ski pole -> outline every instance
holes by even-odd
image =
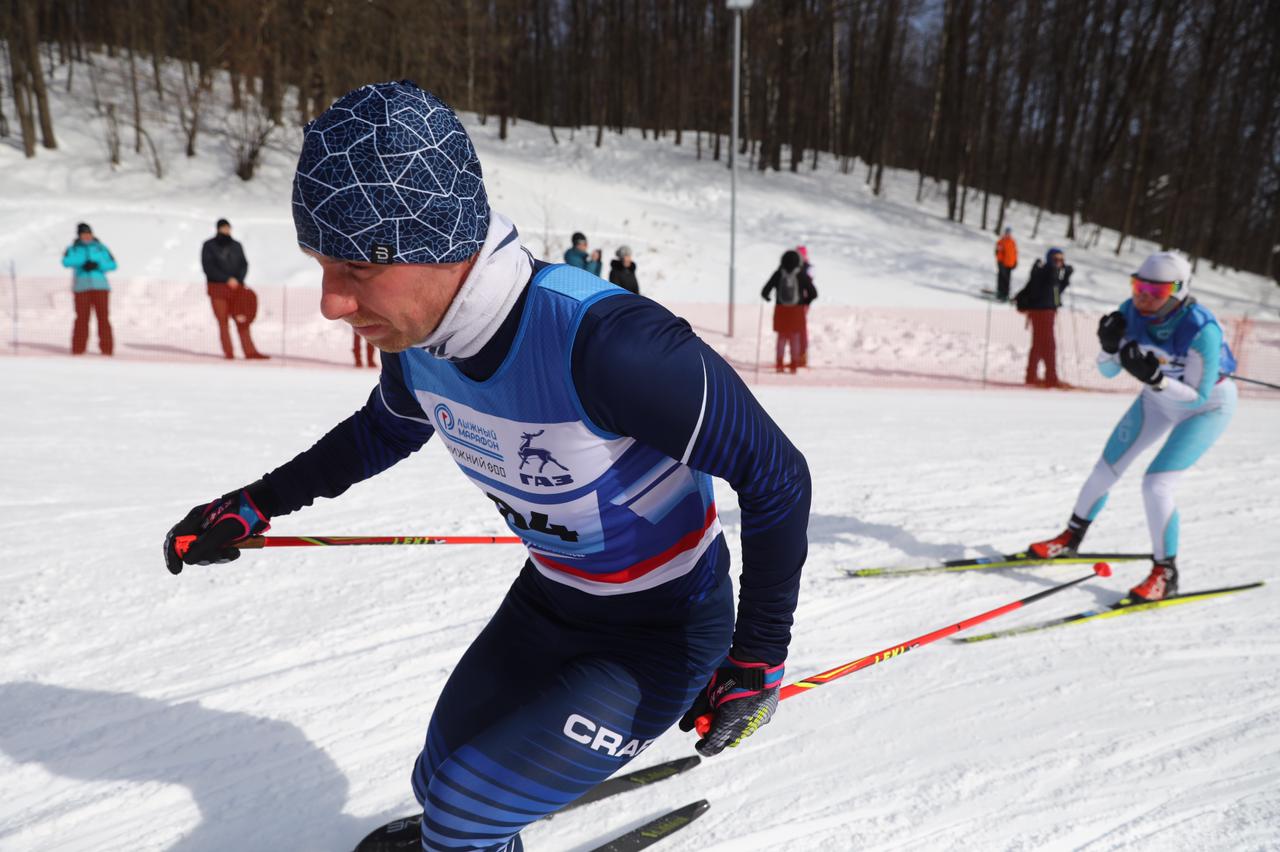
[[[1112,574],[1108,563],[1100,562],[1094,565],[1092,573],[1047,589],[945,627],[863,657],[782,687],[779,693],[779,701],[805,693],[811,689],[882,662],[895,658],[913,649],[930,643],[1021,608],[1029,604],[1062,591],[1097,576],[1108,577]],[[696,720],[696,731],[703,737],[710,730],[712,715],[707,713]]]
[[[254,549],[280,547],[323,546],[477,544],[518,544],[522,540],[515,536],[464,536],[444,535],[437,536],[255,536],[233,544],[238,549]],[[196,536],[188,535],[175,538],[175,549],[180,557],[184,554]]]
[[[1247,378],[1245,377],[1233,374],[1229,374],[1225,377],[1238,381],[1261,386],[1277,390],[1280,390],[1280,385],[1275,384],[1259,380]]]

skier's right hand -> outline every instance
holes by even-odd
[[[82,264],[82,268],[85,272],[89,272],[97,270],[99,268],[99,264],[95,261],[91,260],[87,260]]]
[[[735,747],[771,719],[776,710],[785,666],[781,664],[774,666],[759,662],[745,662],[728,656],[679,722],[680,729],[686,732],[697,728],[702,737],[694,747],[703,756],[715,756],[726,747]],[[710,725],[705,731],[698,727],[703,716],[710,716]]]
[[[251,536],[260,534],[270,528],[268,517],[258,508],[258,504],[249,492],[260,484],[256,483],[243,489],[228,493],[208,504],[196,506],[167,533],[163,547],[167,569],[174,575],[181,573],[184,565],[225,563],[239,558],[240,551],[232,545]]]
[[[1098,338],[1103,351],[1109,354],[1116,354],[1119,350],[1126,328],[1126,321],[1124,316],[1120,311],[1115,311],[1101,318],[1097,331]]]

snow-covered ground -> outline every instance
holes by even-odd
[[[312,441],[366,398],[371,376],[324,370],[233,371],[211,366],[16,357],[0,366],[0,506],[0,790],[0,850],[345,850],[377,823],[411,808],[408,774],[439,691],[453,664],[495,607],[523,560],[518,546],[256,551],[231,564],[168,575],[159,554],[163,532],[192,505],[256,477]],[[677,780],[528,829],[530,850],[580,850],[671,805],[708,797],[712,811],[667,845],[677,849],[1280,849],[1280,610],[1268,534],[1276,525],[1280,402],[1253,399],[1182,487],[1184,586],[1202,588],[1266,579],[1274,584],[1234,598],[977,645],[935,644],[787,702],[773,723],[746,744]],[[792,677],[814,673],[1085,572],[1075,567],[912,579],[849,580],[838,568],[920,562],[1014,548],[1058,530],[1126,397],[1089,394],[1030,396],[1020,392],[925,392],[765,387],[760,398],[808,456],[815,478],[810,550],[788,667]],[[275,525],[278,534],[504,533],[498,516],[435,443],[388,473]],[[1146,548],[1137,471],[1120,483],[1088,543],[1104,550]],[[1013,625],[1115,600],[1147,569],[1135,563],[1001,620]],[[639,763],[691,753],[690,738],[671,731]],[[733,493],[720,487],[717,498],[735,551],[739,522]]]
[[[126,360],[0,357],[0,850],[346,850],[371,827],[411,807],[408,774],[443,679],[490,614],[523,560],[518,548],[500,546],[269,551],[171,578],[159,558],[162,534],[192,505],[252,479],[305,447],[366,398],[373,377],[341,370]],[[785,703],[776,721],[745,745],[677,780],[528,829],[530,850],[579,850],[678,803],[709,797],[713,810],[668,845],[676,849],[1280,849],[1280,619],[1275,583],[1238,597],[979,645],[936,644]],[[527,243],[554,260],[577,229],[609,253],[622,241],[634,246],[644,292],[681,310],[754,381],[759,287],[785,247],[810,246],[822,295],[812,314],[815,376],[834,374],[865,353],[871,371],[973,360],[976,350],[961,332],[986,312],[973,296],[991,283],[991,234],[947,220],[935,195],[916,205],[914,176],[891,172],[881,200],[825,158],[818,173],[739,175],[738,338],[719,335],[728,274],[727,173],[685,146],[594,133],[559,134],[522,122],[500,143],[495,125],[464,116],[478,143],[494,205],[516,219]],[[814,673],[1080,574],[1080,567],[890,580],[848,580],[839,567],[917,563],[1014,549],[1059,530],[1127,395],[774,387],[765,373],[758,395],[809,458],[815,479],[811,548],[788,668],[792,678]],[[198,246],[225,215],[248,250],[255,285],[314,289],[316,269],[295,250],[288,201],[298,131],[281,132],[253,183],[238,181],[216,131],[202,137],[200,157],[187,161],[168,132],[152,125],[170,176],[158,182],[130,152],[120,170],[109,170],[81,71],[72,94],[54,86],[61,149],[29,160],[0,143],[0,272],[66,281],[58,261],[79,220],[88,220],[120,260],[121,298],[117,339],[163,312],[184,345],[211,331],[206,315],[176,318],[174,291],[185,286],[203,312]],[[1184,586],[1194,589],[1276,578],[1267,537],[1280,519],[1280,399],[1245,398],[1233,426],[1181,486]],[[499,517],[433,444],[416,457],[339,499],[276,522],[278,534],[504,533]],[[1146,244],[1113,256],[1114,233],[1094,248],[1067,245],[1081,321],[1059,345],[1091,348],[1090,316],[1119,301]],[[1194,292],[1217,312],[1275,320],[1280,290],[1268,279],[1200,266]],[[1146,549],[1137,468],[1118,487],[1088,543],[1101,549]],[[1136,563],[1002,620],[1014,625],[1116,599],[1146,571]],[[1039,240],[1029,239],[1034,210],[1013,207],[1026,276],[1030,259],[1061,240],[1063,218],[1046,215]],[[641,765],[691,752],[691,740],[673,731],[644,755]],[[737,547],[738,519],[733,493],[718,491],[731,546]],[[58,343],[65,347],[68,306],[57,301]],[[993,367],[1018,363],[1018,352],[993,352]],[[350,335],[333,328],[339,358]],[[920,325],[924,309],[948,316]]]

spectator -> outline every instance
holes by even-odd
[[[100,353],[110,357],[113,352],[113,338],[108,309],[110,288],[105,273],[117,269],[116,261],[107,247],[96,239],[88,223],[78,223],[77,238],[64,252],[62,266],[73,269],[74,321],[71,348],[72,355],[84,354],[87,346],[90,312],[96,314]]]
[[[564,262],[568,265],[583,269],[597,276],[601,274],[602,266],[601,253],[598,249],[588,253],[588,242],[586,236],[580,232],[575,232],[572,236],[572,247],[564,253]]]
[[[1019,311],[1025,313],[1032,333],[1032,340],[1025,380],[1028,385],[1041,384],[1046,387],[1059,387],[1060,383],[1056,371],[1056,345],[1054,331],[1056,311],[1061,304],[1061,293],[1068,287],[1073,268],[1065,263],[1063,252],[1057,248],[1050,248],[1043,261],[1037,260],[1024,287],[1015,297],[1015,305]],[[1045,376],[1043,380],[1037,379],[1040,361],[1045,363]]]
[[[778,292],[773,315],[773,329],[777,335],[775,366],[776,373],[784,370],[784,356],[786,349],[790,348],[789,372],[795,373],[799,364],[799,349],[804,330],[805,320],[804,307],[816,298],[816,291],[809,277],[801,267],[801,257],[795,250],[788,250],[782,254],[779,268],[773,274],[762,290],[762,298],[769,302],[772,291]]]
[[[353,332],[353,351],[355,367],[359,368],[362,367],[362,360],[361,355],[362,343],[366,350],[365,361],[370,369],[378,367],[374,354],[375,348],[373,343],[368,341],[363,341],[358,333]]]
[[[203,270],[207,280],[207,291],[219,330],[221,348],[226,359],[234,359],[234,354],[229,329],[229,318],[234,320],[245,359],[268,359],[267,355],[258,352],[251,338],[250,325],[256,314],[256,296],[244,283],[248,265],[241,244],[231,237],[231,226],[225,218],[216,222],[217,234],[203,244],[201,257]]]
[[[804,306],[804,323],[801,330],[799,367],[807,368],[807,351],[808,347],[807,320],[809,306],[807,302]],[[803,271],[809,278],[812,286],[814,278],[812,265],[805,245],[798,245],[795,250],[800,256],[802,263],[801,267]],[[816,285],[812,290],[813,298],[816,298]]]
[[[615,259],[611,260],[611,268],[609,276],[610,282],[638,295],[639,291],[636,273],[637,268],[632,257],[632,249],[624,244],[617,249]]]
[[[996,242],[995,253],[997,265],[997,276],[996,299],[1001,302],[1007,302],[1009,298],[1011,273],[1017,264],[1017,246],[1012,234],[1012,227],[1006,227],[1002,237]]]

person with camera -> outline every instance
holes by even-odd
[[[584,270],[599,277],[602,269],[602,255],[599,249],[589,251],[587,238],[582,232],[575,232],[572,236],[572,245],[564,254],[564,263]]]

